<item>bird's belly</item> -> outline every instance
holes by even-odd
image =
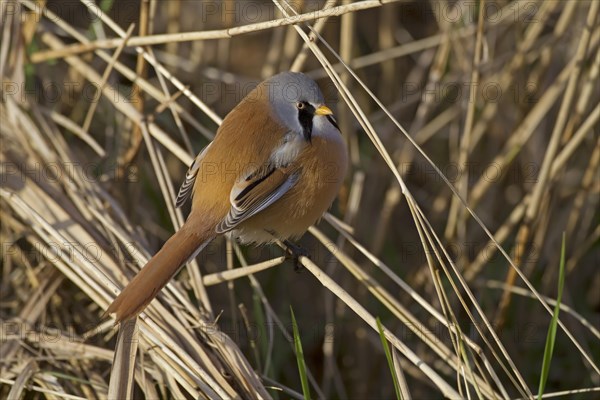
[[[313,224],[319,219],[332,203],[337,193],[337,187],[321,191],[310,196],[305,193],[300,194],[299,190],[292,190],[269,208],[241,223],[231,234],[243,243],[269,243],[277,239],[298,238]]]
[[[279,239],[296,238],[302,235],[310,226],[316,222],[331,205],[338,193],[347,169],[347,161],[345,147],[336,143],[318,138],[311,150],[306,152],[301,156],[302,174],[295,186],[286,193],[283,197],[263,211],[243,222],[231,234],[244,243],[267,243]],[[322,162],[329,159],[327,163]]]

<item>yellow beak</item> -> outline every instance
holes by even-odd
[[[325,105],[320,105],[315,111],[315,115],[324,116],[328,115],[332,115],[334,113]]]

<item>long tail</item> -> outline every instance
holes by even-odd
[[[141,270],[121,292],[108,308],[104,315],[115,313],[117,323],[136,316],[155,298],[158,293],[178,271],[182,265],[204,248],[215,236],[214,227],[197,229],[198,224],[190,223],[191,217],[187,222],[178,230],[148,262]]]

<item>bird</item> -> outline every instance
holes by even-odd
[[[224,118],[213,140],[193,160],[178,193],[175,203],[178,208],[191,199],[191,210],[185,222],[164,244],[111,303],[104,315],[115,315],[115,324],[137,317],[186,263],[192,260],[217,236],[226,235],[242,244],[259,245],[296,239],[303,235],[310,226],[317,222],[333,203],[343,183],[348,166],[347,148],[332,111],[325,104],[323,94],[315,81],[300,72],[282,72],[260,83],[241,100]]]

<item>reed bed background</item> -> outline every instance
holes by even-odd
[[[303,398],[352,399],[379,398],[533,398],[539,395],[572,398],[596,398],[600,389],[599,163],[600,73],[598,1],[275,1],[1,1],[0,51],[2,168],[0,195],[2,258],[0,291],[0,398],[114,398],[133,393],[135,398]],[[186,267],[137,321],[117,329],[100,317],[114,296],[181,223],[187,211],[174,209],[173,198],[194,155],[211,140],[222,117],[257,83],[279,71],[301,70],[318,80],[348,142],[352,165],[340,195],[329,214],[299,242],[312,254],[298,274],[278,246],[242,247],[220,238]],[[296,357],[290,306],[295,316],[304,357]],[[308,389],[302,387],[297,360],[305,360]],[[565,245],[564,287],[559,282],[563,237]],[[547,336],[556,327],[554,350],[549,354]]]

